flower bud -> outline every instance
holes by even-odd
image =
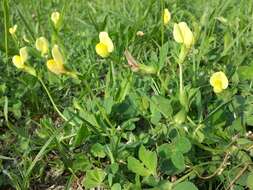
[[[54,25],[57,29],[59,23],[60,17],[60,13],[56,11],[51,14],[51,19],[54,24]]]
[[[41,37],[37,39],[35,45],[37,50],[41,52],[42,56],[48,53],[48,48],[49,50],[48,45],[49,47],[47,39],[45,37]]]
[[[179,43],[183,43],[187,48],[189,48],[193,45],[194,41],[194,37],[192,32],[189,28],[187,24],[185,22],[181,22],[177,24],[176,22],[174,25],[173,34],[175,41]]]
[[[17,25],[12,26],[14,27],[9,28],[9,32],[12,36],[13,35],[15,34],[17,29]]]
[[[163,17],[163,21],[164,25],[166,25],[170,22],[171,18],[171,14],[168,9],[164,9]]]

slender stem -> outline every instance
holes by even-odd
[[[196,172],[196,174],[197,174],[199,178],[206,180],[212,178],[217,175],[220,173],[218,172],[222,172],[225,167],[226,167],[228,159],[229,159],[230,152],[227,152],[223,161],[220,165],[211,175],[207,176],[202,176],[198,174],[200,173]]]
[[[221,104],[217,107],[209,114],[207,116],[204,120],[199,123],[204,123],[209,120],[209,118],[222,108],[224,107],[222,106],[225,106],[230,103],[233,99],[231,99],[226,102],[222,104]]]
[[[54,102],[54,101],[51,95],[42,79],[39,77],[38,78],[38,79],[42,85],[48,96],[54,108],[61,118],[62,117],[65,121],[69,121],[68,120],[60,111]]]
[[[178,59],[179,71],[180,87],[179,91],[180,93],[180,97],[183,97],[184,95],[184,91],[183,76],[183,63],[184,63],[187,56],[190,50],[190,48],[187,48],[184,44],[183,46],[182,44],[181,49]]]
[[[181,97],[182,96],[184,92],[183,79],[183,68],[182,64],[179,63],[179,72],[180,86],[180,90],[179,88],[180,92]]]
[[[161,5],[161,45],[163,45],[164,41],[164,25],[163,21],[164,15],[164,0],[162,0],[160,1]]]
[[[9,74],[8,58],[8,1],[4,0],[2,6],[3,4],[4,20],[4,26],[5,42],[5,49],[6,57],[7,68],[7,72],[8,76]]]
[[[224,190],[228,190],[231,189],[229,190],[233,189],[233,186],[236,182],[244,173],[248,168],[249,164],[248,162],[244,167],[236,176],[230,183],[226,189]]]
[[[173,183],[173,187],[174,186],[179,183],[185,180],[186,179],[196,171],[193,170],[191,171],[185,175],[183,176]]]

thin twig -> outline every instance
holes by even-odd
[[[215,172],[208,176],[202,176],[197,173],[199,172],[196,172],[199,178],[207,180],[208,179],[212,178],[218,174],[226,165],[227,163],[228,158],[229,160],[229,153],[230,155],[229,151],[228,154],[227,152],[223,161]]]
[[[244,167],[237,175],[230,183],[229,186],[224,190],[227,190],[232,189],[232,188],[234,184],[244,173],[247,169],[249,165],[249,163],[247,163]]]

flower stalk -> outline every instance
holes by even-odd
[[[60,117],[66,121],[68,121],[68,120],[61,112],[56,105],[50,93],[42,79],[39,77],[37,77],[40,82],[41,83],[49,98],[53,106],[53,107]]]

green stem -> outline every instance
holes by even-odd
[[[179,72],[180,86],[179,93],[180,91],[180,96],[183,96],[184,92],[183,77],[183,68],[182,64],[179,63]]]
[[[113,125],[110,121],[106,113],[104,113],[104,111],[101,107],[97,100],[96,101],[96,97],[92,90],[90,86],[87,82],[86,80],[82,80],[89,93],[90,93],[93,98],[94,96],[95,103],[98,108],[100,111],[105,120],[110,127],[113,128]]]
[[[208,115],[204,120],[200,122],[200,124],[204,123],[209,120],[210,117],[212,116],[218,111],[222,108],[224,108],[222,107],[228,104],[233,100],[231,99],[226,102],[222,104],[217,107],[215,108],[217,109],[215,109],[209,114]]]
[[[39,77],[38,78],[38,79],[42,85],[48,96],[53,106],[53,107],[59,115],[61,117],[66,121],[68,121],[68,120],[60,111],[54,102],[54,101],[51,95],[42,79]]]
[[[179,183],[185,180],[186,179],[196,171],[193,170],[191,171],[185,175],[183,176],[173,183],[173,187],[174,186]]]
[[[164,0],[162,0],[160,1],[161,5],[161,47],[163,45],[164,41],[164,25],[163,21],[164,13]]]
[[[2,6],[3,4],[4,20],[4,25],[5,41],[5,49],[6,57],[7,68],[7,72],[8,76],[9,74],[8,58],[8,1],[6,0],[4,0]]]

